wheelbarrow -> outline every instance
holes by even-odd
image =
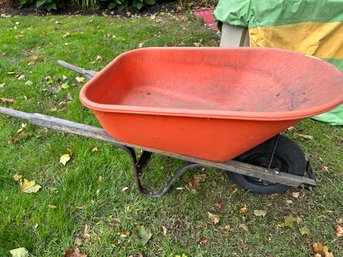
[[[220,169],[239,186],[256,193],[273,193],[285,191],[290,187],[315,186],[316,180],[307,157],[295,142],[280,134],[284,130],[306,118],[332,109],[343,102],[343,77],[341,72],[332,65],[321,60],[290,51],[274,49],[251,48],[146,48],[129,51],[120,55],[98,73],[82,69],[62,61],[58,64],[84,75],[90,79],[80,91],[80,101],[95,114],[103,129],[40,114],[31,114],[0,107],[0,113],[27,120],[33,124],[109,142],[127,152],[131,160],[138,192],[144,195],[156,197],[164,195],[181,175],[191,168],[202,167],[210,167]],[[153,153],[185,160],[184,166],[175,173],[159,191],[152,191],[142,186],[141,177]],[[140,154],[136,154],[134,147],[142,150]]]

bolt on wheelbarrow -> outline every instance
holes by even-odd
[[[181,175],[191,168],[202,167],[210,167],[222,170],[238,185],[250,191],[258,193],[272,193],[284,191],[291,186],[316,186],[316,181],[308,160],[303,152],[294,142],[279,133],[305,118],[331,109],[343,102],[342,74],[333,66],[322,61],[289,51],[270,49],[179,48],[147,48],[127,52],[114,59],[111,63],[98,73],[84,70],[64,62],[58,63],[91,79],[81,90],[80,99],[83,104],[92,110],[102,125],[103,129],[40,114],[31,114],[0,107],[0,113],[28,120],[33,124],[109,142],[127,152],[132,163],[137,190],[142,194],[157,197],[164,195]],[[142,186],[141,177],[152,154],[160,154],[184,160],[186,164],[174,174],[160,191],[152,191]],[[143,149],[139,156],[135,153],[134,148]],[[327,87],[324,91],[321,86],[325,81]]]

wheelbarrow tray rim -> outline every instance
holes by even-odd
[[[343,89],[343,73],[333,65],[318,58],[312,56],[308,56],[303,54],[288,50],[269,48],[224,48],[204,47],[200,48],[190,47],[147,47],[149,48],[144,48],[128,51],[119,55],[103,69],[99,72],[88,82],[84,85],[80,91],[80,101],[91,110],[104,112],[117,113],[143,114],[148,115],[176,116],[202,118],[231,119],[247,120],[270,121],[293,120],[302,119],[320,114],[321,113],[331,110],[343,103],[343,94],[337,94],[337,97],[325,103],[302,110],[285,111],[265,112],[237,111],[226,110],[171,108],[165,107],[153,107],[113,104],[103,104],[92,101],[87,96],[86,92],[89,87],[94,87],[93,81],[102,76],[111,70],[116,61],[127,56],[139,51],[210,51],[223,51],[227,50],[256,52],[257,51],[268,51],[278,53],[282,53],[290,55],[294,55],[294,57],[310,58],[330,71],[335,78],[336,84],[340,79]]]

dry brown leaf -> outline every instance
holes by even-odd
[[[5,103],[13,103],[16,101],[14,99],[6,98],[0,98],[0,102]]]
[[[342,237],[343,235],[343,227],[337,224],[336,227],[336,233],[337,237]]]
[[[239,227],[240,228],[247,232],[249,232],[248,226],[245,224],[240,224]]]
[[[222,204],[221,204],[217,202],[217,203],[214,204],[214,207],[217,209],[221,209],[222,208]]]
[[[337,225],[338,224],[342,224],[343,222],[343,218],[339,218],[337,219],[336,220]]]
[[[296,219],[296,223],[298,224],[302,222],[302,218],[301,218],[297,216]]]
[[[119,233],[120,237],[123,238],[127,238],[130,234],[130,232],[128,231],[123,231]]]
[[[32,65],[35,64],[38,59],[38,56],[33,55],[33,57],[32,55],[29,59],[29,61],[28,65]]]
[[[227,234],[230,230],[230,226],[228,225],[223,225],[219,227],[219,228],[223,234]]]
[[[292,192],[292,196],[295,198],[299,198],[300,194],[300,192]]]
[[[23,176],[17,173],[13,176],[13,178],[17,183],[22,177]]]
[[[293,201],[292,200],[288,200],[287,198],[286,203],[286,204],[290,205],[288,204],[293,204]]]
[[[64,257],[87,257],[87,255],[85,254],[81,254],[78,248],[75,248],[75,250],[71,249],[73,248],[68,248],[70,249],[66,250],[63,256]]]

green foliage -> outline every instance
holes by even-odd
[[[99,6],[100,2],[99,0],[71,0],[72,5],[75,6],[79,6],[86,9],[89,8]]]
[[[64,5],[64,0],[19,0],[19,8],[22,8],[34,5],[36,5],[37,8],[45,9],[49,11],[57,10],[63,7]]]
[[[29,6],[33,4],[33,0],[19,0],[19,8],[25,8],[23,7]]]
[[[22,8],[34,5],[38,8],[45,9],[49,11],[55,11],[60,9],[66,6],[66,4],[73,6],[81,7],[86,9],[91,8],[97,7],[102,5],[109,10],[115,10],[113,9],[123,10],[129,7],[133,7],[139,10],[145,6],[152,5],[156,4],[156,0],[72,0],[68,1],[60,0],[19,0],[19,8]]]
[[[123,10],[129,6],[133,6],[135,8],[139,10],[148,5],[154,5],[156,2],[156,0],[115,0],[106,0],[102,2],[108,3],[107,8],[110,10],[114,9]]]
[[[36,6],[39,8],[43,8],[48,10],[49,11],[56,10],[60,9],[63,5],[63,0],[37,0],[36,2]]]

